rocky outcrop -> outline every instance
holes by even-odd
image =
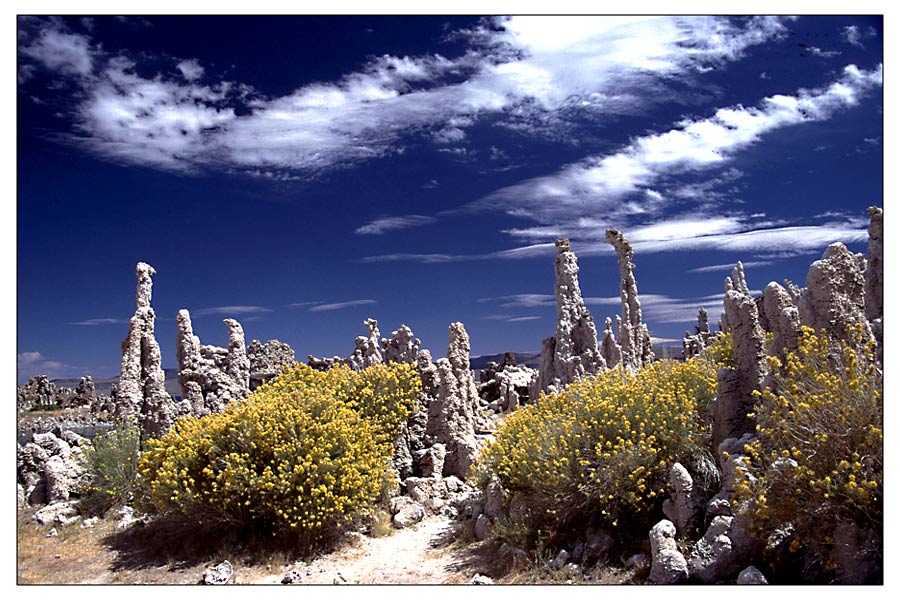
[[[675,540],[676,530],[675,526],[671,521],[662,520],[650,530],[651,556],[651,569],[649,579],[650,583],[659,584],[674,584],[686,580],[688,575],[687,561],[679,549]]]
[[[23,445],[17,444],[17,483],[23,487],[25,503],[33,505],[40,504],[65,502],[83,492],[88,482],[88,477],[84,462],[84,450],[89,444],[88,440],[71,432],[57,431],[58,435],[52,432],[32,434],[32,441]]]
[[[198,416],[221,411],[231,402],[245,398],[250,392],[250,377],[251,363],[244,345],[244,336],[242,326],[234,319],[223,320],[229,331],[229,343],[227,348],[201,344],[198,336],[194,335],[189,311],[181,308],[176,319],[178,327],[176,342],[176,356],[179,363],[179,382],[182,388],[182,396],[192,415]]]
[[[268,381],[278,376],[284,367],[290,367],[295,362],[293,349],[287,344],[276,340],[270,340],[263,344],[259,340],[254,340],[247,346],[246,353],[250,364],[249,387],[251,391]]]
[[[698,312],[698,322],[694,329],[694,333],[686,332],[682,342],[683,348],[682,354],[685,360],[689,359],[702,353],[704,349],[710,345],[718,336],[720,332],[711,332],[708,319],[708,312],[705,308],[701,307]]]
[[[750,293],[744,276],[743,265],[738,261],[732,277],[726,280],[725,313],[733,338],[733,353],[737,369],[721,369],[718,374],[718,390],[714,407],[713,444],[716,448],[725,438],[739,438],[743,433],[754,431],[756,423],[747,416],[753,409],[754,402],[753,391],[762,389],[767,370],[765,344],[765,334],[759,323],[757,305]]]
[[[671,498],[665,500],[662,508],[665,515],[674,523],[679,534],[683,536],[690,536],[695,532],[703,517],[702,497],[694,484],[693,478],[684,466],[676,462],[670,471],[669,483],[672,490]]]
[[[601,339],[599,347],[600,353],[604,360],[608,368],[612,368],[619,364],[621,357],[621,350],[614,333],[611,319],[608,316],[605,320],[605,327],[602,333]]]
[[[154,334],[155,314],[150,304],[152,295],[152,277],[156,272],[151,265],[141,262],[136,267],[137,284],[136,297],[136,311],[130,320],[128,335],[122,343],[122,359],[117,392],[116,417],[138,418],[143,437],[157,437],[166,432],[176,417],[176,408],[172,399],[165,390],[165,376],[161,366],[161,353]]]
[[[799,312],[787,290],[775,282],[770,282],[764,291],[763,298],[764,309],[768,317],[769,330],[774,335],[768,349],[768,355],[777,357],[784,363],[786,353],[797,349],[801,326]],[[766,385],[770,387],[775,384],[771,373],[766,380]]]
[[[606,364],[599,351],[595,323],[583,300],[578,280],[579,269],[575,253],[571,251],[568,238],[555,241],[558,252],[555,262],[555,293],[558,320],[554,336],[543,340],[538,375],[532,387],[530,398],[537,399],[540,391],[551,392],[561,390],[570,383],[596,373],[606,368]]]
[[[368,336],[358,336],[355,341],[355,347],[353,352],[346,360],[346,364],[356,371],[360,371],[370,366],[381,364],[383,361],[380,349],[380,333],[375,319],[370,318],[365,320],[363,324],[368,328]]]
[[[865,284],[866,260],[863,255],[852,253],[840,242],[829,245],[821,259],[812,263],[807,276],[807,286],[801,292],[798,304],[800,323],[826,334],[831,342],[830,354],[836,357],[840,355],[840,341],[847,341],[856,344],[851,331],[854,326],[860,325],[863,329],[863,345],[873,337],[866,315],[866,291]]]
[[[381,344],[383,352],[383,359],[385,363],[415,363],[421,343],[419,339],[414,337],[412,330],[403,323],[400,328],[392,332],[390,339],[382,339]]]
[[[325,371],[338,364],[345,364],[357,372],[371,366],[383,363],[383,358],[380,349],[385,340],[379,341],[380,333],[375,319],[369,318],[363,322],[369,332],[366,336],[359,336],[355,339],[353,352],[345,360],[337,356],[329,358],[318,358],[309,354],[307,364],[314,369]]]
[[[55,406],[56,402],[57,392],[55,384],[51,383],[46,375],[39,375],[30,378],[26,384],[17,387],[17,408],[19,412],[27,411],[35,407]]]
[[[470,369],[469,338],[462,323],[450,324],[447,357],[435,362],[436,371],[434,379],[436,386],[436,395],[429,403],[425,438],[428,444],[441,443],[447,449],[443,472],[445,476],[466,476],[474,460],[477,449],[474,412],[478,402],[477,389]]]
[[[622,320],[620,325],[618,342],[621,350],[621,359],[623,366],[631,371],[636,371],[643,365],[647,364],[654,359],[651,346],[648,328],[642,321],[642,314],[636,280],[633,273],[635,266],[633,262],[634,251],[631,245],[620,232],[614,229],[608,229],[606,233],[606,238],[616,251],[621,279]]]
[[[878,364],[883,364],[883,209],[871,206],[868,210],[870,217],[870,224],[868,229],[869,241],[865,279],[865,316],[869,320],[871,329],[877,343],[876,356]]]
[[[75,394],[71,403],[74,406],[91,406],[94,400],[95,391],[95,387],[93,379],[91,376],[85,376],[80,378],[80,380],[75,390]]]
[[[490,362],[485,370],[481,372],[478,393],[482,406],[493,413],[508,412],[512,411],[522,404],[530,401],[529,393],[533,382],[537,376],[537,372],[529,367],[516,365],[514,354],[506,353],[503,367],[495,362]]]

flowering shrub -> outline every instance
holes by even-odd
[[[726,368],[736,369],[737,365],[734,358],[733,343],[733,335],[729,332],[724,332],[719,334],[707,348],[704,353],[707,358],[712,361],[717,369]]]
[[[657,516],[665,494],[670,467],[677,461],[689,462],[696,454],[709,425],[698,413],[698,405],[709,405],[716,390],[716,373],[709,360],[699,357],[683,363],[660,360],[631,375],[619,367],[575,383],[561,393],[542,396],[537,404],[521,409],[506,418],[494,440],[478,458],[475,477],[481,486],[495,475],[505,489],[511,492],[519,508],[518,523],[501,523],[498,531],[521,529],[523,524],[532,535],[529,544],[537,545],[543,537],[566,535],[566,530],[575,527],[583,530],[589,523],[620,531],[646,524]],[[524,543],[521,534],[515,542]]]
[[[311,546],[338,531],[378,496],[393,452],[392,442],[413,407],[421,385],[413,366],[393,364],[371,367],[359,373],[341,365],[323,373],[299,364],[258,389],[248,399],[230,404],[222,413],[180,420],[161,438],[151,441],[141,460],[139,480],[144,508],[213,524],[229,526],[277,536]]]
[[[829,340],[804,326],[796,352],[788,353],[784,363],[770,356],[770,370],[776,374],[775,391],[767,390],[758,395],[756,410],[758,440],[746,446],[748,469],[738,488],[737,502],[752,501],[755,527],[763,536],[786,523],[793,523],[795,534],[790,549],[821,557],[825,573],[833,568],[826,557],[835,544],[835,529],[839,522],[850,522],[881,537],[883,493],[882,445],[883,441],[882,376],[874,364],[874,343],[862,343],[862,328],[857,325],[852,343],[842,342],[839,356],[829,352]]]
[[[140,431],[136,423],[128,420],[123,420],[116,423],[114,428],[105,434],[95,437],[86,453],[86,465],[90,479],[85,496],[81,500],[80,505],[86,512],[99,514],[118,504],[127,502],[132,490],[132,486],[136,475],[140,451]]]

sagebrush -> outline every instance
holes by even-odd
[[[145,510],[183,516],[205,523],[238,529],[256,535],[269,535],[310,547],[341,531],[360,511],[376,501],[383,486],[393,451],[393,440],[414,407],[421,383],[412,365],[393,364],[370,367],[358,373],[343,365],[322,373],[300,363],[258,389],[247,399],[230,404],[222,413],[178,420],[168,434],[150,442],[140,464],[141,501]]]
[[[804,326],[796,351],[788,352],[783,363],[774,357],[769,357],[770,369],[775,375],[775,388],[758,394],[756,409],[758,439],[744,448],[747,453],[745,475],[737,487],[736,503],[750,502],[757,534],[763,538],[789,523],[794,533],[790,547],[791,552],[806,555],[811,576],[827,582],[838,567],[830,557],[836,545],[836,530],[842,524],[870,533],[875,542],[865,551],[872,554],[871,560],[881,560],[877,554],[883,528],[883,429],[882,374],[874,360],[874,340],[865,340],[861,326],[855,326],[850,342],[841,342],[838,354],[830,350],[835,346],[828,338]]]
[[[689,463],[706,448],[710,427],[708,410],[716,391],[716,373],[712,361],[700,356],[686,362],[658,361],[633,374],[619,367],[573,384],[558,394],[542,395],[537,403],[509,415],[497,433],[496,438],[479,456],[475,478],[482,487],[494,476],[513,497],[508,514],[496,526],[499,535],[509,534],[511,543],[536,548],[545,541],[564,538],[571,532],[594,524],[627,537],[634,531],[641,531],[658,516],[671,466],[678,461]]]

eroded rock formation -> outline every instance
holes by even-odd
[[[872,332],[877,342],[877,360],[879,364],[883,364],[883,209],[871,206],[868,210],[870,217],[870,224],[868,229],[869,241],[865,279],[865,316],[869,320]]]
[[[363,324],[368,328],[368,336],[358,336],[355,341],[355,347],[353,353],[346,359],[346,364],[356,371],[360,371],[370,366],[383,363],[380,347],[380,333],[375,319],[370,318],[365,320]]]
[[[705,308],[701,307],[698,312],[698,322],[692,335],[689,331],[686,332],[682,343],[683,347],[683,356],[685,360],[689,359],[702,353],[719,334],[718,332],[711,332],[708,319],[708,312]]]
[[[284,367],[290,367],[295,362],[293,349],[287,344],[276,340],[270,340],[263,344],[257,340],[252,340],[247,347],[246,352],[250,365],[249,386],[251,391],[268,381],[278,376]]]
[[[605,320],[605,326],[600,343],[600,353],[604,360],[608,368],[612,368],[619,364],[621,357],[621,350],[614,333],[611,319],[608,316]]]
[[[554,336],[543,340],[538,375],[532,387],[531,398],[536,399],[541,391],[551,392],[560,390],[570,383],[596,373],[607,367],[598,347],[597,333],[594,321],[583,300],[578,280],[579,269],[575,253],[571,251],[568,238],[555,241],[558,252],[555,262],[555,293],[558,320]]]
[[[400,328],[392,332],[390,339],[382,339],[381,344],[383,351],[383,359],[385,363],[415,363],[421,343],[419,339],[414,337],[412,330],[403,323]]]
[[[759,323],[757,305],[750,293],[744,275],[742,263],[738,262],[731,278],[726,279],[725,313],[733,338],[733,352],[737,369],[721,369],[718,374],[718,393],[714,409],[713,444],[715,448],[726,438],[739,438],[743,433],[755,430],[755,422],[746,415],[752,412],[754,403],[753,392],[762,388],[767,370],[765,358],[765,334]]]
[[[23,487],[24,504],[32,505],[65,502],[84,491],[89,481],[84,462],[84,450],[89,444],[88,440],[70,431],[57,431],[56,432],[36,433],[32,435],[32,440],[23,446],[17,443],[17,483]]]
[[[843,340],[853,342],[852,327],[859,325],[863,328],[863,344],[873,337],[866,315],[866,295],[865,284],[866,260],[863,255],[851,253],[842,243],[838,242],[828,246],[821,259],[812,263],[807,276],[807,285],[801,292],[798,304],[800,323],[826,334],[832,342],[832,355],[840,354],[839,342]]]
[[[43,406],[52,406],[56,404],[56,388],[55,384],[51,383],[46,375],[39,375],[30,378],[26,384],[17,387],[17,408],[20,412],[29,410],[34,407]]]
[[[469,338],[462,323],[451,323],[449,330],[448,356],[435,362],[436,371],[434,379],[436,386],[436,394],[429,404],[425,438],[429,444],[442,443],[446,450],[443,471],[444,476],[466,476],[474,460],[477,449],[475,430],[475,410],[478,402],[477,389],[470,369]]]
[[[764,310],[768,317],[768,330],[773,333],[773,338],[768,350],[768,355],[777,357],[783,362],[787,352],[797,349],[800,326],[799,312],[792,299],[790,293],[776,282],[770,282],[764,291],[763,298]],[[773,384],[770,376],[767,380],[767,385]]]
[[[182,398],[190,407],[190,412],[195,416],[200,416],[214,412],[220,412],[231,402],[245,398],[250,393],[250,362],[244,344],[244,334],[241,325],[234,319],[223,320],[229,331],[228,349],[209,345],[202,345],[198,336],[194,335],[189,311],[181,308],[176,319],[178,327],[176,342],[176,356],[179,363],[179,382],[182,388]]]
[[[152,290],[152,277],[156,272],[151,265],[141,262],[136,265],[137,284],[136,295],[136,311],[130,320],[128,335],[122,343],[122,359],[117,394],[116,417],[137,417],[144,437],[156,437],[166,432],[176,417],[176,408],[172,399],[165,389],[165,376],[161,366],[161,353],[154,334],[155,314],[151,306]]]
[[[606,233],[606,238],[616,251],[621,279],[622,320],[620,325],[618,342],[620,348],[622,365],[633,372],[653,360],[653,356],[648,328],[642,321],[642,314],[636,280],[633,273],[635,266],[633,262],[634,251],[631,245],[620,232],[614,229],[608,229]]]

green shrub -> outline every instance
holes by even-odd
[[[877,536],[879,547],[883,528],[883,478],[882,449],[883,441],[882,376],[874,363],[874,343],[862,344],[862,329],[857,327],[854,342],[840,344],[840,355],[831,354],[828,338],[804,327],[796,352],[787,353],[784,366],[777,358],[770,357],[770,369],[776,376],[775,391],[767,390],[758,395],[756,410],[758,440],[747,446],[747,474],[738,487],[737,502],[751,501],[756,532],[763,539],[777,528],[791,522],[795,530],[790,551],[808,556],[807,564],[815,564],[816,578],[827,582],[837,567],[828,558],[835,545],[835,530],[840,522],[850,523]]]
[[[420,387],[419,379],[412,365],[373,366],[357,374],[343,365],[323,373],[299,364],[258,389],[248,399],[230,404],[224,412],[200,418],[181,418],[166,435],[150,442],[140,464],[141,501],[143,508],[257,535],[265,534],[309,548],[337,533],[379,497],[393,451],[393,440],[413,408]]]
[[[494,530],[509,533],[511,543],[537,548],[545,539],[551,544],[591,525],[601,526],[627,539],[657,518],[665,494],[670,467],[677,461],[688,463],[699,454],[709,431],[709,420],[701,415],[698,406],[709,406],[716,390],[716,374],[711,362],[700,356],[685,363],[660,360],[632,374],[618,367],[571,385],[561,393],[541,396],[539,402],[509,415],[497,433],[496,438],[479,456],[474,479],[482,488],[491,477],[497,477],[504,488],[513,494],[509,512]]]
[[[101,514],[114,506],[126,503],[131,495],[140,455],[140,430],[133,421],[123,420],[116,423],[115,427],[108,433],[95,437],[86,453],[86,463],[90,481],[87,491],[80,504],[85,511],[91,514]]]

